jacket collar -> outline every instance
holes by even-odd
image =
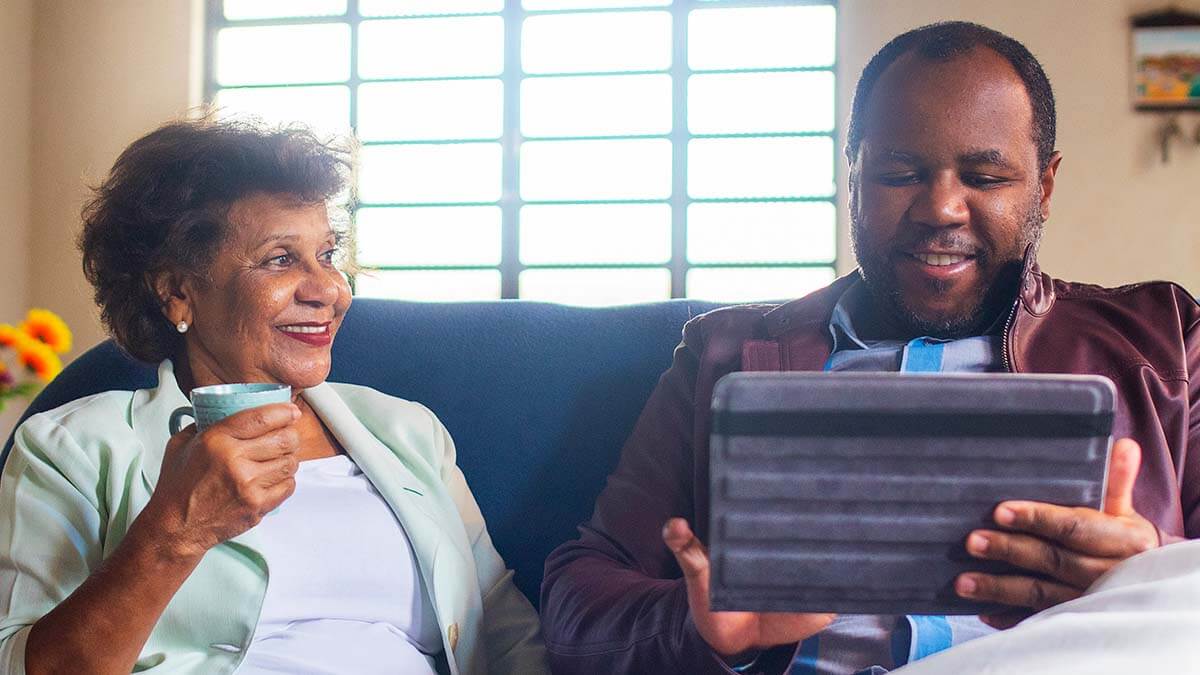
[[[806,296],[775,307],[763,316],[767,337],[774,339],[796,330],[816,328],[821,331],[826,331],[834,309],[845,291],[854,283],[862,279],[860,270],[856,269],[837,279],[829,285]],[[1056,298],[1053,281],[1050,276],[1042,272],[1036,260],[1036,244],[1030,244],[1023,255],[1020,288],[1020,302],[1027,312],[1039,317],[1049,311]]]
[[[168,359],[161,362],[158,368],[158,385],[154,388],[135,391],[132,398],[130,414],[130,423],[143,448],[142,472],[148,486],[151,490],[156,486],[160,473],[166,445],[169,439],[168,420],[174,410],[190,405],[180,388],[175,376],[172,362]]]

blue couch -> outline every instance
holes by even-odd
[[[455,439],[460,464],[484,514],[495,545],[516,574],[517,586],[537,605],[544,559],[556,545],[574,536],[576,525],[590,516],[592,506],[659,374],[667,368],[686,320],[717,305],[685,300],[610,308],[581,308],[523,301],[432,304],[358,298],[353,305],[336,340],[330,380],[360,384],[427,405],[438,415]],[[148,388],[156,383],[155,367],[130,360],[109,341],[75,359],[34,401],[25,415],[53,408],[71,400],[104,390]],[[4,445],[6,459],[11,438]]]

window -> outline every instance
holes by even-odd
[[[225,115],[254,114],[271,121],[302,121],[325,133],[356,133],[362,144],[355,223],[361,272],[354,281],[357,294],[427,300],[522,298],[582,304],[609,304],[689,297],[726,301],[788,298],[818,287],[833,279],[836,249],[834,108],[835,8],[831,2],[749,0],[210,0],[208,94]]]

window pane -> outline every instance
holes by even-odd
[[[637,7],[660,6],[668,6],[672,0],[524,0],[522,4],[524,9],[529,10],[585,9]]]
[[[503,9],[504,0],[359,0],[359,11],[362,16],[392,16],[446,14],[460,14],[498,12]]]
[[[524,21],[521,48],[524,71],[530,73],[606,72],[636,70],[666,70],[671,65],[671,16],[666,11],[534,15]]]
[[[363,78],[420,77],[445,77],[483,75],[499,75],[503,69],[503,19],[497,15],[480,17],[405,19],[378,21],[365,21],[360,25],[359,72]]]
[[[280,84],[344,81],[349,78],[349,26],[341,23],[329,24],[229,28],[219,31],[217,38],[217,81],[219,85]]]
[[[236,89],[222,89],[216,94],[215,103],[222,117],[234,117],[251,115],[273,124],[289,124],[299,122],[322,134],[347,134],[350,130],[349,105],[349,88],[341,85],[314,87],[280,87]]]
[[[362,148],[359,188],[361,199],[367,203],[424,203],[497,201],[501,193],[501,147],[499,143],[470,143],[425,145],[369,146]]]
[[[688,79],[688,125],[692,133],[726,133],[816,131],[831,131],[834,126],[834,76],[832,72],[791,72],[787,73],[721,74],[695,75]]]
[[[497,207],[470,207],[360,208],[356,215],[357,263],[371,266],[499,265],[501,257],[501,210]]]
[[[423,270],[419,271],[366,271],[357,275],[355,281],[355,294],[359,296],[425,301],[465,301],[492,300],[500,298],[501,278],[498,270]]]
[[[687,297],[727,303],[775,300],[785,300],[801,297],[830,283],[836,277],[832,267],[815,268],[693,268],[687,272]]]
[[[828,202],[807,203],[739,203],[693,204],[688,207],[688,260],[694,263],[818,262],[832,262],[836,254],[835,226],[836,216],[834,205]]]
[[[347,0],[224,0],[223,4],[225,17],[230,20],[239,20],[293,17],[308,17],[341,15],[346,12]]]
[[[836,10],[830,6],[727,8],[694,10],[689,17],[688,55],[690,67],[695,70],[819,66],[833,65]]]
[[[545,141],[523,143],[521,150],[520,164],[521,194],[527,200],[652,199],[665,199],[671,194],[671,143],[664,138],[608,141]]]
[[[670,272],[665,269],[534,269],[522,271],[519,279],[520,297],[525,299],[589,306],[625,304],[665,300],[670,297]]]
[[[499,79],[381,83],[363,84],[359,89],[358,133],[363,140],[417,140],[499,138],[502,134],[503,106],[503,85]]]
[[[695,139],[690,141],[688,151],[688,193],[695,198],[746,197],[826,196],[834,194],[833,171],[834,158],[832,138],[827,137],[808,138],[763,138]]]
[[[670,75],[626,75],[622,76],[541,77],[525,79],[522,83],[521,101],[521,126],[524,136],[559,136],[667,134],[672,126],[672,91]]]
[[[667,204],[618,204],[614,205],[535,205],[523,207],[520,213],[520,260],[525,264],[648,263],[667,263],[671,254],[671,210]]]

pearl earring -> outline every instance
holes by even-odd
[[[185,321],[181,321],[176,324],[176,330],[180,333],[186,333],[189,327],[188,323]]]

